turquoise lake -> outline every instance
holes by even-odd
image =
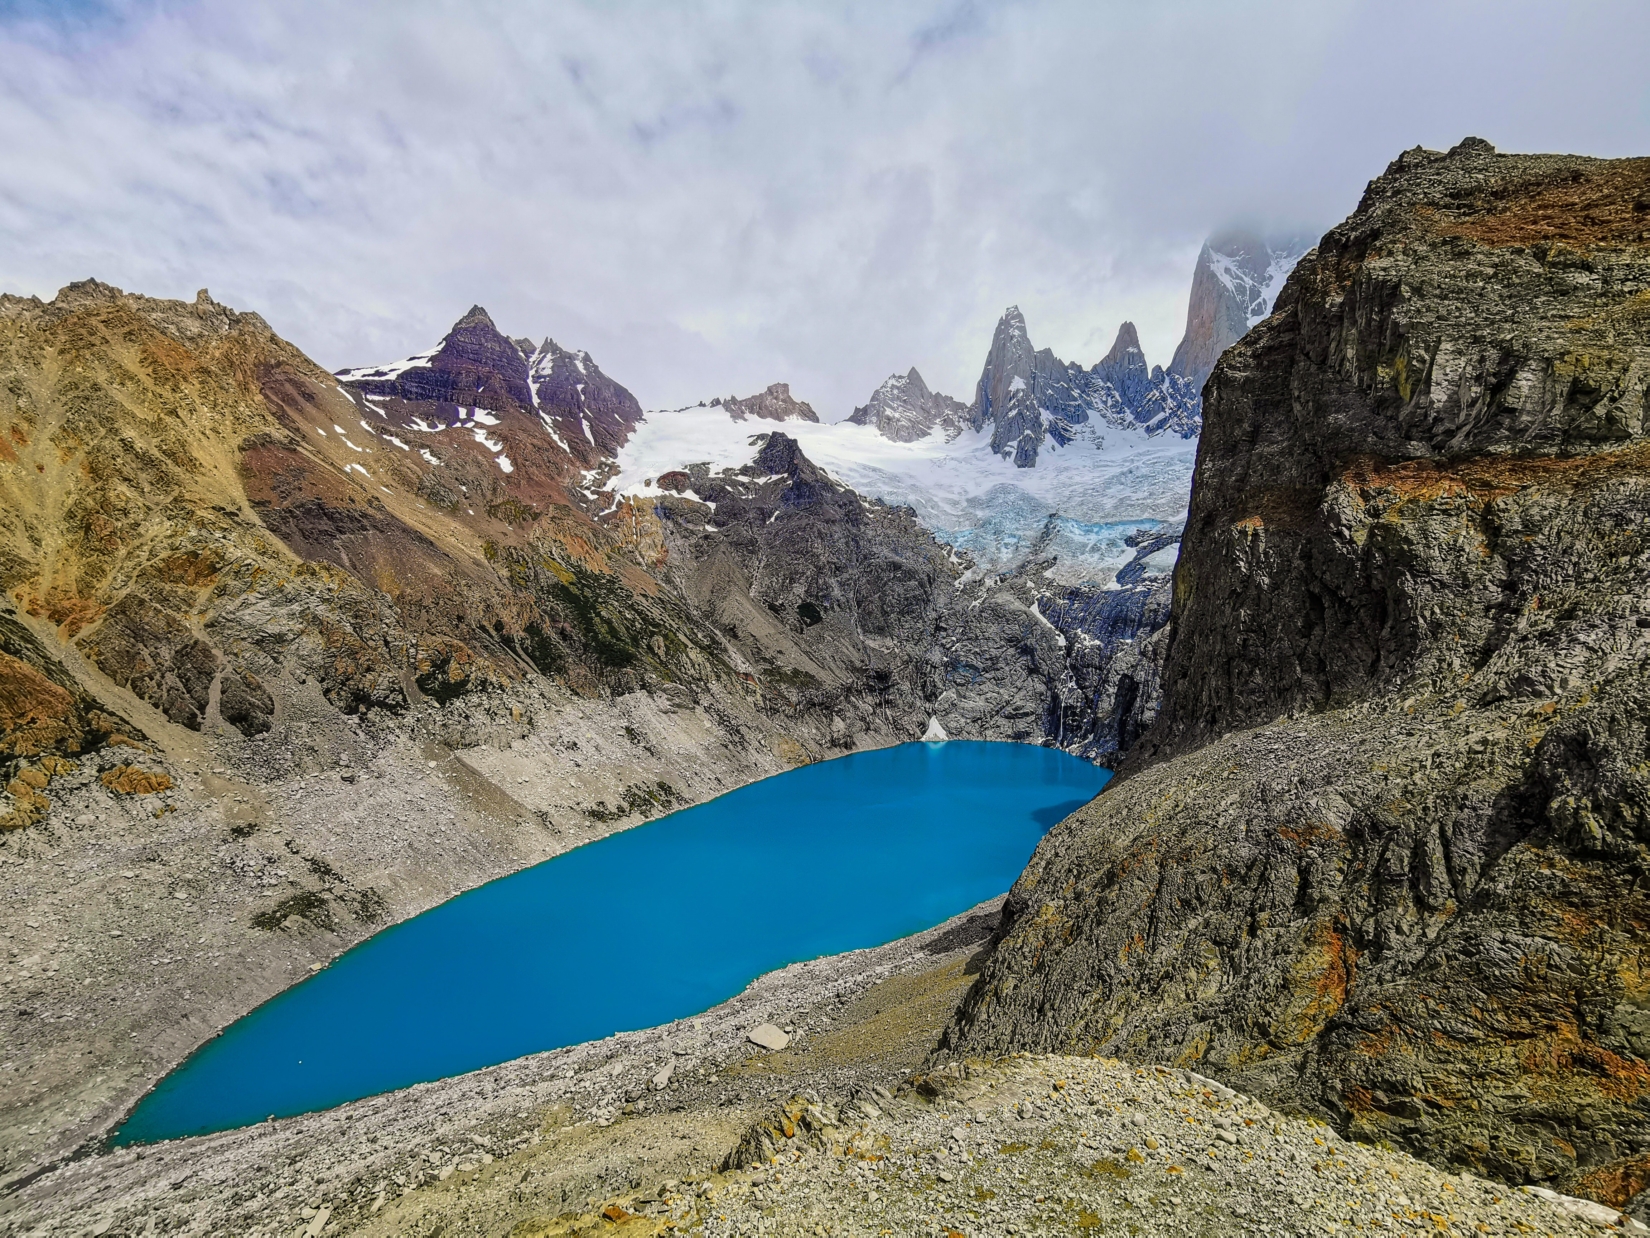
[[[265,1003],[205,1044],[144,1099],[114,1138],[120,1144],[204,1133],[330,1107],[358,1098],[701,1012],[733,996],[759,975],[790,963],[880,944],[923,930],[1009,888],[1045,831],[1102,789],[1110,773],[1057,750],[1021,744],[950,741],[858,753],[795,769],[598,841],[468,892],[370,938],[300,984]]]

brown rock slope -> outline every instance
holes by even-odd
[[[1650,1182],[1650,448],[1645,425],[1650,374],[1650,161],[1503,156],[1472,138],[1445,155],[1413,149],[1370,184],[1359,209],[1298,266],[1271,317],[1225,354],[1210,380],[1190,518],[1177,572],[1164,710],[1117,783],[1049,835],[1011,894],[1005,935],[947,1035],[952,1052],[1090,1048],[1200,1068],[1278,1104],[1325,1116],[1356,1138],[1397,1142],[1433,1160],[1625,1204]]]

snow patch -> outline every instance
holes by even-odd
[[[1180,548],[1178,544],[1165,547],[1147,556],[1139,562],[1148,574],[1167,574],[1173,572],[1177,562]]]
[[[424,352],[387,365],[363,367],[339,371],[334,376],[346,382],[381,380],[388,380],[397,377],[409,369],[425,366],[439,352],[440,344]]]

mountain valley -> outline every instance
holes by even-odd
[[[1046,1233],[1144,1223],[1143,1232],[1236,1232],[1214,1206],[1256,1157],[1280,1189],[1244,1197],[1248,1232],[1300,1232],[1329,1206],[1401,1232],[1467,1218],[1484,1233],[1633,1227],[1650,1197],[1646,910],[1644,425],[1650,401],[1650,161],[1502,155],[1474,138],[1447,152],[1406,151],[1318,246],[1235,233],[1210,239],[1196,265],[1185,338],[1168,368],[1148,366],[1133,324],[1088,368],[1037,348],[1017,307],[999,320],[970,404],[930,390],[915,366],[833,424],[783,383],[677,410],[648,410],[586,352],[507,335],[476,305],[431,350],[329,374],[250,313],[77,282],[51,300],[0,296],[0,864],[8,956],[0,973],[0,1229],[7,1233],[660,1233],[691,1215],[699,1233]],[[762,777],[925,734],[1049,745],[1120,770],[1114,785],[1050,830],[1007,900],[879,949],[792,965],[697,1019],[571,1047],[316,1113],[143,1150],[103,1142],[144,1093],[208,1037],[369,936],[482,883]],[[611,900],[679,898],[667,873],[641,873]],[[808,887],[756,892],[781,915]],[[1037,1187],[1010,1184],[1022,1152]]]

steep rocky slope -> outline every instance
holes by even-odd
[[[1189,524],[1176,576],[1162,713],[1114,786],[1047,837],[1010,897],[1007,930],[947,1036],[951,1052],[1081,1048],[1191,1065],[1282,1106],[1320,1115],[1359,1139],[1392,1141],[1443,1163],[1626,1205],[1650,1183],[1650,811],[1645,784],[1650,712],[1650,446],[1644,433],[1650,372],[1650,160],[1504,156],[1471,138],[1446,154],[1413,149],[1371,183],[1357,211],[1299,264],[1270,316],[1223,356],[1210,379]]]

